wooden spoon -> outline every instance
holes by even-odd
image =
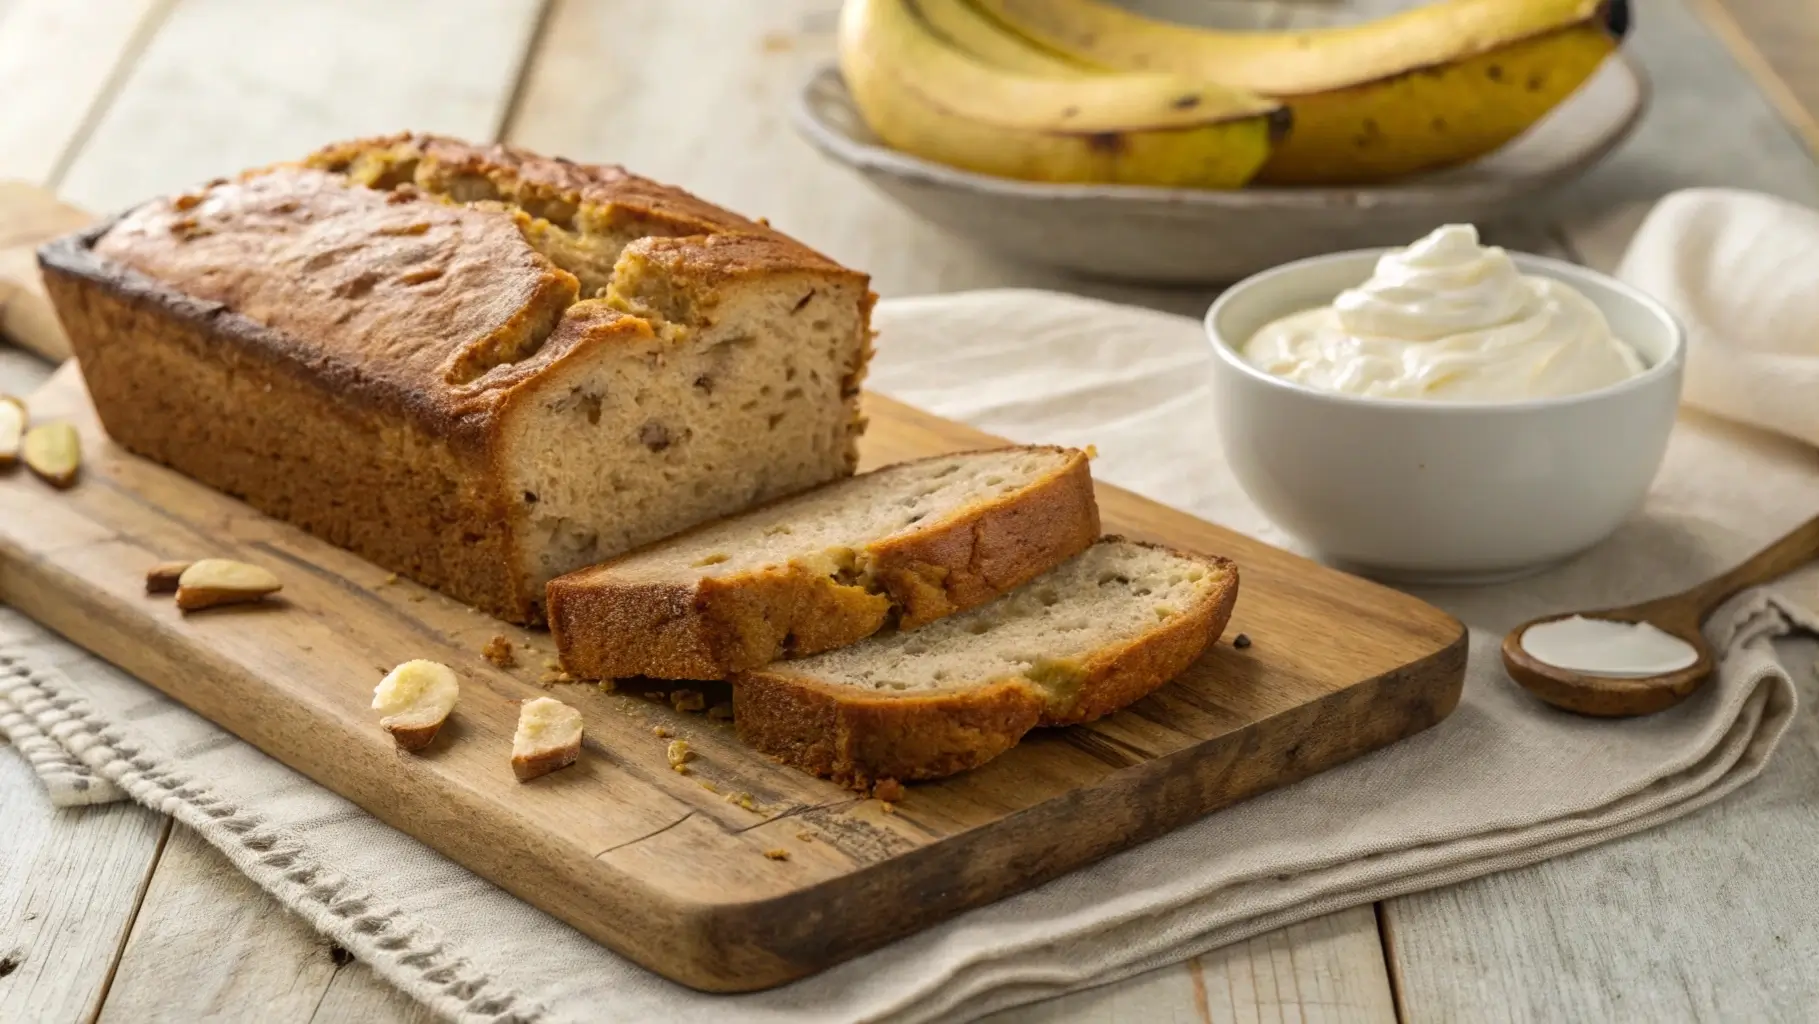
[[[1717,661],[1701,630],[1704,620],[1725,600],[1747,588],[1772,580],[1819,557],[1819,517],[1815,517],[1725,574],[1676,595],[1622,608],[1551,615],[1522,624],[1506,634],[1501,650],[1506,670],[1515,681],[1548,704],[1583,714],[1604,717],[1626,717],[1653,713],[1675,705],[1699,688],[1711,675]],[[1694,646],[1698,660],[1687,668],[1648,677],[1619,677],[1591,674],[1555,666],[1531,657],[1520,643],[1524,632],[1536,625],[1574,616],[1631,623],[1646,622]]]

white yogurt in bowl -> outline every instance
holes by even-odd
[[[1671,314],[1655,300],[1616,279],[1564,261],[1482,246],[1471,228],[1451,225],[1406,247],[1351,251],[1290,263],[1247,279],[1223,293],[1208,312],[1210,398],[1224,460],[1249,498],[1305,550],[1340,566],[1398,582],[1483,582],[1523,575],[1572,556],[1604,539],[1640,507],[1664,456],[1677,409],[1685,363],[1684,336]]]
[[[1321,390],[1372,397],[1445,401],[1508,401],[1571,395],[1607,386],[1642,373],[1647,365],[1629,344],[1617,338],[1599,307],[1571,285],[1552,278],[1523,274],[1503,248],[1483,246],[1473,225],[1445,225],[1409,246],[1381,255],[1369,280],[1340,292],[1331,304],[1293,313],[1264,325],[1242,346],[1246,360],[1269,374]]]

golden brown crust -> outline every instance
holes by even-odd
[[[663,346],[670,336],[603,299],[586,301],[623,247],[657,235],[673,289],[699,304],[727,274],[831,275],[863,285],[866,278],[760,224],[616,167],[590,166],[423,134],[338,143],[301,162],[272,166],[144,204],[114,224],[50,244],[39,252],[49,293],[70,336],[105,428],[121,444],[391,569],[514,622],[540,622],[541,597],[521,575],[520,502],[503,492],[507,419],[543,399],[555,369],[604,345]],[[553,262],[536,240],[575,258],[586,281]],[[859,365],[848,405],[856,424]]]
[[[941,521],[875,540],[857,553],[858,579],[842,582],[820,569],[793,564],[773,565],[731,576],[672,581],[615,582],[611,562],[552,580],[547,588],[550,624],[565,670],[582,679],[643,675],[660,678],[717,679],[785,657],[802,656],[844,646],[877,632],[898,612],[904,628],[912,628],[994,598],[1089,547],[1100,528],[1087,457],[1070,449],[1065,464],[1023,489],[976,503]]]
[[[527,755],[514,754],[511,763],[514,774],[520,782],[526,782],[573,764],[578,759],[581,743],[577,742],[566,746],[543,749]]]
[[[919,780],[942,777],[977,767],[1014,746],[1040,719],[1045,703],[1042,693],[1024,679],[1005,680],[962,693],[894,698],[861,695],[759,670],[738,675],[734,688],[734,722],[742,741],[790,766],[862,791],[877,779]]]
[[[426,725],[387,727],[397,746],[405,751],[416,752],[428,747],[434,741],[446,719],[442,719]]]
[[[794,767],[858,789],[884,778],[915,780],[937,778],[975,767],[1012,748],[1032,727],[1085,723],[1127,706],[1183,673],[1224,629],[1238,594],[1238,569],[1225,559],[1204,558],[1210,568],[1224,577],[1214,597],[1165,621],[1131,641],[1097,651],[1075,667],[1078,685],[1059,699],[1022,677],[989,681],[965,690],[890,697],[780,671],[752,670],[733,676],[736,729],[745,743]]]

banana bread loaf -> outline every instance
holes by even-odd
[[[851,473],[862,423],[856,405],[871,346],[869,280],[773,230],[628,172],[424,135],[361,140],[143,205],[110,226],[47,245],[39,260],[104,426],[115,441],[389,568],[517,623],[540,622],[546,581],[693,525]]]

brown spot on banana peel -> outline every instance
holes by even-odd
[[[1621,41],[1625,38],[1633,26],[1633,18],[1629,0],[1608,0],[1595,12],[1595,19],[1601,22],[1614,39]]]
[[[1089,149],[1098,152],[1110,154],[1117,154],[1123,152],[1128,146],[1128,140],[1124,133],[1108,131],[1090,133],[1085,136],[1085,141]]]
[[[1288,137],[1293,127],[1293,115],[1291,109],[1286,105],[1281,105],[1265,114],[1268,138],[1272,145],[1280,142]]]

